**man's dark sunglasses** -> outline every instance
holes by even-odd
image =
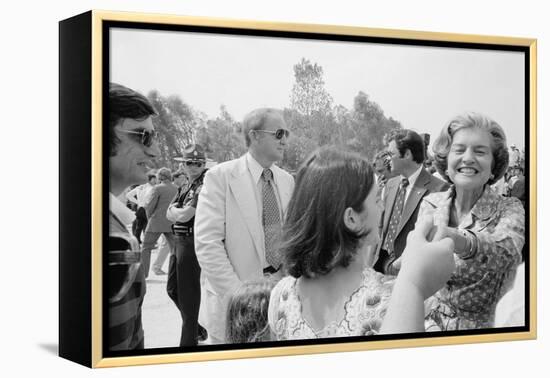
[[[280,139],[279,140],[283,138],[283,136],[288,138],[290,133],[290,131],[286,129],[278,129],[275,131],[265,130],[259,129],[254,131],[266,132],[264,133],[274,134],[276,139]]]
[[[120,131],[129,134],[140,135],[141,137],[141,143],[146,147],[151,147],[156,139],[158,135],[158,133],[154,130],[150,130],[149,129],[145,130],[138,131],[132,130],[118,130]]]
[[[189,167],[190,166],[195,166],[200,168],[201,167],[204,165],[204,162],[198,161],[192,161],[190,160],[185,162],[185,165]]]

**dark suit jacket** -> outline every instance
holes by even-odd
[[[400,257],[406,246],[406,240],[408,233],[414,229],[422,199],[430,193],[444,191],[450,186],[441,180],[433,176],[423,168],[422,169],[411,191],[403,209],[402,215],[394,245],[394,252],[391,257],[381,252],[381,248],[384,243],[392,211],[401,180],[401,176],[395,177],[389,180],[386,186],[384,197],[384,211],[381,220],[380,228],[381,230],[381,239],[377,249],[379,258],[374,269],[385,274],[397,274],[397,270],[391,268],[391,264]]]
[[[148,201],[144,206],[148,217],[148,222],[146,232],[171,232],[171,227],[172,223],[166,218],[166,214],[168,207],[176,195],[178,190],[174,184],[170,183],[161,183],[153,188],[150,194]]]

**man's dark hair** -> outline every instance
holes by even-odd
[[[115,156],[117,151],[117,145],[121,142],[114,130],[116,125],[122,120],[128,118],[141,121],[152,115],[156,114],[155,110],[147,98],[141,94],[131,89],[116,83],[110,83],[109,88],[109,130],[110,156]]]
[[[301,166],[296,177],[296,185],[288,207],[288,211],[285,223],[280,251],[284,259],[284,266],[290,275],[297,278],[303,276],[309,278],[326,274],[338,266],[347,267],[356,253],[361,239],[368,234],[369,230],[353,231],[344,224],[344,214],[347,208],[351,208],[358,212],[363,211],[365,199],[373,187],[374,181],[373,170],[366,159],[355,153],[342,151],[333,147],[322,147],[314,152]]]
[[[405,129],[399,129],[393,131],[390,135],[388,142],[395,141],[396,146],[402,158],[408,148],[410,150],[414,161],[419,164],[423,163],[425,156],[425,152],[424,141],[422,137],[417,133],[411,130]]]

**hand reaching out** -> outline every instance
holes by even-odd
[[[399,275],[399,279],[405,280],[418,288],[425,299],[431,296],[447,282],[455,268],[454,256],[453,255],[454,243],[451,238],[447,237],[444,228],[433,226],[433,218],[420,219],[414,230],[408,235],[406,248],[401,258],[401,269]]]

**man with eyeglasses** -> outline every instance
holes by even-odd
[[[108,290],[107,348],[114,351],[140,349],[144,348],[144,337],[141,316],[145,287],[144,273],[140,263],[141,257],[138,241],[128,230],[135,217],[134,213],[128,209],[119,197],[128,186],[147,182],[147,175],[153,161],[160,153],[158,146],[154,139],[155,134],[151,117],[156,113],[147,98],[131,89],[117,84],[109,84],[109,124],[108,128],[109,142],[109,216],[108,271],[103,274]]]
[[[180,339],[180,346],[193,346],[198,344],[198,319],[201,293],[200,276],[201,270],[196,257],[194,243],[194,232],[195,210],[197,206],[198,197],[201,190],[206,169],[205,165],[206,159],[203,148],[195,143],[184,147],[183,158],[175,158],[183,161],[182,168],[190,183],[185,190],[181,190],[168,208],[166,214],[167,219],[173,223],[172,228],[175,244],[175,253],[170,256],[167,286],[167,292],[180,312],[182,320],[182,327]]]
[[[281,111],[273,108],[261,108],[253,111],[244,117],[242,128],[248,152],[240,158],[220,164],[210,169],[205,176],[203,187],[201,191],[195,216],[195,246],[198,260],[205,278],[201,296],[200,321],[207,329],[209,337],[208,342],[212,344],[226,343],[225,327],[227,303],[231,293],[245,281],[259,279],[267,275],[281,275],[281,258],[276,251],[285,212],[294,186],[294,180],[290,174],[273,164],[283,159],[289,133]]]

